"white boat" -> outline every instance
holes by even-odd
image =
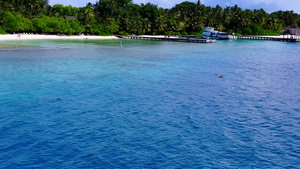
[[[225,40],[229,39],[229,36],[227,32],[223,32],[219,31],[214,29],[216,28],[210,27],[206,27],[204,30],[203,35],[202,33],[202,38],[207,39],[212,39]]]

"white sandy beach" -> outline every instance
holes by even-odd
[[[114,36],[95,36],[77,35],[70,36],[64,35],[47,35],[29,34],[22,34],[21,33],[19,37],[18,35],[20,34],[9,34],[7,35],[0,35],[0,41],[15,40],[41,40],[58,39],[56,40],[63,39],[97,39],[101,40],[102,39],[119,39],[118,37]]]

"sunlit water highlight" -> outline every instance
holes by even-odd
[[[7,44],[38,46],[24,49],[12,49],[0,50],[0,168],[179,168],[300,168],[300,44],[265,41],[219,41],[213,44],[198,44],[124,40],[122,49],[119,41],[40,41],[0,42]],[[222,74],[225,78],[219,78]]]

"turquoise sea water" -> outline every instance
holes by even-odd
[[[300,162],[300,44],[265,41],[250,41],[244,40],[222,41],[212,44],[199,44],[124,40],[122,49],[118,40],[87,41],[20,41],[16,42],[5,41],[1,44],[14,44],[36,46],[24,49],[10,49],[0,50],[0,168],[172,168],[299,168]]]

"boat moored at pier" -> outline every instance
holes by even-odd
[[[228,33],[227,32],[223,32],[216,30],[214,29],[216,28],[211,27],[207,27],[204,30],[203,34],[202,32],[202,38],[206,39],[210,38],[209,39],[227,40],[231,38],[230,37]]]

